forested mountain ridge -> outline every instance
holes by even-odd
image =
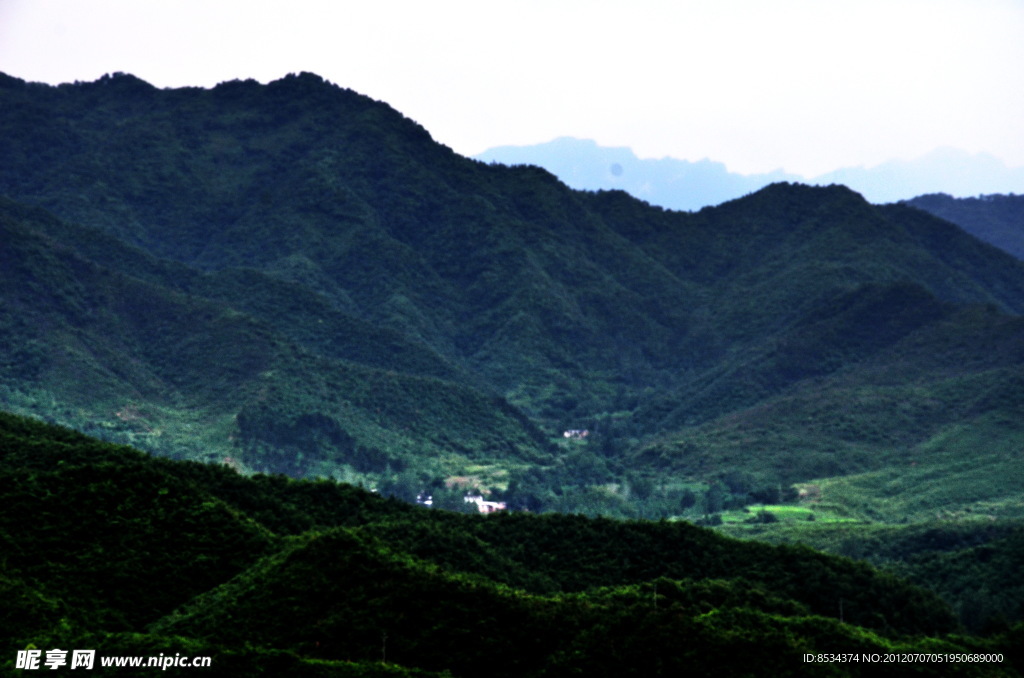
[[[378,329],[327,308],[320,298],[252,271],[212,277],[177,265],[158,262],[128,247],[126,259],[152,263],[145,280],[102,266],[53,241],[36,229],[42,221],[57,229],[60,223],[34,212],[2,204],[0,210],[5,259],[3,333],[11,349],[0,366],[14,402],[52,417],[67,416],[86,430],[130,439],[167,455],[211,460],[228,454],[254,469],[302,475],[330,474],[330,466],[346,464],[363,472],[405,467],[401,447],[426,453],[434,436],[447,448],[449,436],[460,440],[460,451],[470,450],[485,439],[492,455],[505,456],[521,447],[527,457],[536,453],[541,436],[520,414],[493,397],[445,378],[457,372],[442,359],[385,329]],[[215,299],[231,290],[236,297],[257,293],[245,306],[284,304],[297,315],[338,334],[319,338],[326,344],[319,354],[302,347],[302,325],[273,326],[255,310],[245,314]],[[348,429],[363,431],[358,440],[317,411],[345,412]],[[62,399],[56,410],[41,409],[36,394],[56,394]],[[392,433],[380,424],[400,418],[403,428]],[[367,442],[377,437],[391,444],[388,452]],[[154,281],[161,276],[176,277],[173,286]],[[206,297],[193,292],[207,287],[217,288]]]
[[[659,159],[639,159],[631,149],[624,147],[612,148],[602,147],[592,140],[561,137],[548,142],[526,147],[506,146],[491,148],[473,157],[484,162],[512,165],[537,165],[550,171],[570,187],[581,190],[623,190],[649,203],[670,209],[691,211],[723,202],[755,191],[771,183],[783,181],[800,181],[799,177],[778,170],[767,174],[744,175],[728,171],[724,164],[706,159],[694,162],[667,157]]]
[[[0,588],[6,595],[0,634],[10,651],[0,665],[14,672],[15,649],[94,648],[98,676],[125,671],[100,664],[110,656],[209,657],[216,676],[475,676],[639,675],[662,671],[741,675],[870,675],[858,662],[821,665],[805,660],[807,653],[918,653],[986,655],[987,659],[917,664],[921,675],[1020,675],[1019,628],[986,637],[963,636],[949,608],[931,593],[861,563],[799,547],[744,543],[684,522],[619,521],[560,515],[467,516],[415,507],[342,484],[267,476],[243,477],[227,467],[162,459],[26,418],[0,413],[0,541],[5,556]],[[169,675],[186,675],[191,669],[174,667]]]
[[[458,156],[388,106],[303,73],[264,85],[238,81],[204,89],[161,90],[121,73],[97,81],[52,87],[0,77],[0,208],[11,244],[2,331],[14,350],[3,362],[5,404],[175,457],[229,459],[244,469],[377,481],[407,471],[405,496],[449,476],[472,477],[534,506],[557,507],[563,485],[609,486],[634,471],[667,473],[677,481],[709,482],[731,468],[757,474],[770,485],[875,469],[953,429],[1012,415],[1021,371],[1017,315],[1024,310],[1024,264],[939,219],[902,206],[872,206],[847,188],[779,184],[693,215],[653,208],[620,192],[573,192],[540,168],[491,166]],[[592,428],[591,442],[556,446],[551,439],[567,428]],[[892,401],[909,403],[892,417]]]
[[[1024,196],[1012,194],[1007,195],[995,194],[980,195],[974,198],[955,198],[946,194],[934,193],[919,196],[903,202],[956,224],[968,232],[1005,250],[1019,259],[1024,259]]]
[[[986,153],[971,153],[948,147],[938,148],[913,160],[891,160],[872,167],[844,167],[822,175],[805,177],[777,169],[767,173],[743,174],[731,171],[722,163],[705,158],[695,162],[671,157],[639,158],[629,147],[604,147],[589,139],[560,137],[547,142],[524,146],[502,146],[490,148],[472,157],[482,161],[510,165],[538,165],[550,171],[571,187],[580,190],[623,190],[643,200],[669,209],[692,211],[722,203],[756,191],[772,183],[786,181],[817,185],[843,184],[851,188],[875,204],[912,200],[914,196],[947,192],[966,195],[1019,192],[1024,184],[1024,168],[1008,168],[1002,161]]]

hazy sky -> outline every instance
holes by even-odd
[[[539,143],[564,135],[593,139],[605,146],[630,146],[640,157],[712,158],[744,174],[781,168],[807,177],[845,166],[874,165],[891,158],[912,159],[942,145],[992,154],[1013,167],[1024,166],[1024,0],[740,0],[676,1],[529,0],[503,1],[275,0],[0,0],[0,71],[28,80],[54,83],[94,79],[108,72],[130,72],[160,87],[206,86],[241,77],[267,82],[291,72],[308,71],[387,103],[426,127],[437,140],[468,156],[498,145]]]

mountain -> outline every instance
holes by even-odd
[[[962,150],[944,147],[911,160],[892,160],[870,168],[844,168],[813,178],[812,183],[843,183],[862,193],[872,202],[883,203],[905,200],[920,195],[941,192],[951,193],[961,197],[994,193],[1018,192],[1024,189],[1024,168],[1008,168],[1002,160],[985,153],[972,154]]]
[[[971,154],[957,149],[941,148],[909,161],[893,160],[875,166],[842,168],[815,177],[804,177],[779,170],[769,173],[746,175],[728,171],[724,164],[705,159],[695,163],[668,157],[657,159],[640,159],[627,147],[601,147],[591,140],[562,137],[549,142],[525,146],[501,146],[488,149],[474,157],[482,161],[510,165],[535,165],[547,169],[571,187],[582,190],[623,190],[651,204],[671,209],[693,211],[741,197],[776,182],[786,181],[825,186],[833,184],[847,185],[875,204],[895,202],[928,193],[945,192],[963,196],[1024,191],[1024,168],[1009,168],[1000,160],[988,154]]]
[[[838,652],[866,655],[918,652],[999,655],[998,663],[921,663],[916,669],[923,675],[1021,675],[1020,627],[988,636],[963,636],[949,608],[932,593],[861,563],[798,546],[774,546],[731,539],[684,522],[632,522],[559,515],[469,516],[420,508],[332,482],[290,480],[280,476],[242,477],[227,467],[161,459],[26,418],[0,413],[0,536],[5,556],[0,588],[6,595],[0,638],[51,664],[53,649],[92,648],[97,675],[123,674],[125,669],[108,663],[116,657],[156,658],[167,675],[187,675],[192,667],[180,663],[198,658],[219,676],[463,676],[646,675],[687,670],[702,675],[818,675],[806,656]],[[857,665],[838,664],[827,675],[864,675]],[[15,672],[15,651],[1,660],[8,673]]]
[[[511,165],[536,165],[549,171],[571,188],[590,191],[605,190],[622,190],[651,204],[675,210],[694,211],[706,206],[715,205],[756,191],[774,182],[800,180],[797,176],[778,171],[766,174],[744,175],[728,171],[724,164],[707,160],[692,162],[667,157],[659,159],[640,159],[628,147],[602,147],[592,140],[561,137],[549,142],[527,146],[501,146],[488,149],[473,158],[484,162]]]
[[[991,194],[970,198],[955,198],[942,192],[919,196],[903,202],[954,223],[973,235],[1002,249],[1020,259],[1024,259],[1024,196]]]
[[[2,201],[0,205],[0,233],[5,244],[4,310],[0,330],[11,349],[1,364],[10,405],[26,404],[31,412],[69,419],[88,431],[135,443],[171,456],[218,460],[232,456],[255,470],[304,475],[329,475],[341,464],[363,472],[405,468],[407,454],[480,453],[501,457],[539,454],[541,434],[505,402],[451,378],[457,370],[435,354],[393,332],[345,315],[308,290],[247,269],[211,275],[158,259],[95,231],[81,230],[75,234],[115,267],[108,267],[48,237],[66,226],[49,215]],[[46,398],[59,398],[60,406],[53,410],[39,404]],[[320,330],[314,339],[304,334],[310,326]],[[238,302],[233,306],[219,300],[226,297]],[[431,451],[431,437],[442,446]]]
[[[1014,479],[1012,445],[1021,433],[1021,314],[1024,309],[1024,264],[943,220],[904,205],[875,206],[847,187],[776,183],[738,199],[692,213],[661,210],[619,191],[575,192],[542,168],[492,165],[458,156],[391,107],[304,73],[267,84],[234,81],[213,88],[157,89],[130,75],[117,74],[92,82],[53,87],[0,77],[0,225],[3,229],[0,402],[8,410],[36,416],[167,456],[223,462],[236,468],[363,483],[410,500],[425,492],[452,500],[459,486],[476,486],[515,507],[648,517],[697,516],[787,493],[794,483],[887,473],[915,459],[915,471],[949,477],[962,446],[987,435],[1000,441],[998,469]],[[950,500],[959,508],[990,500],[1017,517],[1020,489],[986,487],[978,474],[970,492]],[[899,520],[877,492],[859,514]],[[586,428],[588,439],[563,438],[563,430]],[[856,495],[839,482],[822,491]]]

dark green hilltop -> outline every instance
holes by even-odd
[[[466,515],[417,507],[342,484],[263,475],[245,478],[227,467],[158,458],[30,419],[0,412],[0,542],[4,555],[0,584],[5,600],[0,625],[5,654],[0,666],[14,676],[16,649],[95,649],[101,657],[209,657],[214,676],[528,676],[755,675],[877,675],[879,658],[912,654],[969,655],[975,660],[915,665],[921,675],[1014,676],[1024,667],[1019,651],[1024,626],[985,636],[964,634],[952,612],[936,595],[860,562],[795,546],[774,546],[730,539],[684,521],[624,521],[557,514]],[[857,656],[841,664],[807,662],[807,655]],[[96,675],[123,675],[125,670],[96,662]],[[168,675],[187,675],[198,668],[171,668]]]
[[[923,675],[1020,675],[1024,591],[1015,572],[1024,551],[1024,262],[914,204],[872,205],[848,188],[778,184],[701,212],[668,212],[618,192],[574,192],[539,167],[490,165],[459,156],[391,107],[303,72],[273,82],[233,81],[211,88],[158,89],[129,74],[52,87],[0,74],[0,474],[0,582],[9,605],[0,615],[1,667],[12,669],[18,648],[96,647],[111,655],[210,655],[218,675],[389,676],[876,675],[877,665],[805,663],[813,653],[1002,654],[1001,663],[914,664]],[[506,505],[497,515],[480,516],[467,491]],[[1010,198],[997,204],[1004,232],[1022,211]]]

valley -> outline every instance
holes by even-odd
[[[1024,520],[1024,262],[946,220],[907,204],[873,205],[847,187],[776,183],[735,200],[689,213],[657,208],[619,191],[574,191],[540,167],[491,165],[458,156],[392,107],[302,72],[268,84],[231,81],[211,88],[158,89],[128,74],[53,87],[0,76],[0,407],[21,427],[56,425],[91,436],[91,446],[144,474],[189,475],[188,496],[210,492],[201,475],[234,493],[187,504],[188,522],[207,511],[243,544],[215,580],[196,580],[158,611],[117,611],[76,625],[127,634],[151,625],[155,636],[206,638],[237,610],[266,610],[271,600],[250,595],[264,578],[296,579],[290,568],[329,568],[324,554],[351,547],[354,568],[397,568],[422,588],[466,594],[466,607],[493,605],[540,624],[587,607],[569,594],[603,587],[607,601],[642,600],[654,579],[750,578],[755,570],[662,570],[644,564],[607,579],[580,563],[579,587],[553,575],[531,580],[530,568],[545,557],[510,547],[535,538],[487,535],[501,526],[557,534],[593,530],[596,543],[619,531],[678,535],[700,525],[741,540],[752,563],[764,542],[807,545],[843,558],[821,561],[883,578],[894,574],[924,587],[950,618],[922,634],[976,633],[981,645],[1020,631],[1024,594],[1011,575]],[[826,608],[756,585],[750,590],[707,590],[802,628]],[[344,518],[313,518],[298,494],[343,495],[392,516],[354,536]],[[22,600],[50,624],[64,592],[48,598],[52,574],[16,569],[13,578],[44,583]],[[263,646],[314,657],[305,641],[268,626]],[[43,473],[65,483],[55,442],[46,468],[10,462],[11,478]],[[455,516],[478,508],[462,499],[469,491],[508,508],[499,516]],[[114,469],[96,470],[82,458],[72,465],[101,496]],[[455,576],[453,555],[464,546],[494,555]],[[36,431],[11,436],[8,453],[21,455],[26,438],[59,439],[73,434]],[[450,523],[468,531],[435,554],[429,547]],[[260,486],[275,497],[261,508],[238,497]],[[764,631],[768,619],[737,612],[736,623]],[[552,666],[576,666],[574,655],[545,652]],[[296,524],[285,529],[270,516],[285,506]],[[665,582],[683,610],[701,606]],[[153,455],[128,464],[120,444]],[[603,636],[566,638],[590,649]],[[490,578],[482,593],[471,586],[472,575]],[[541,597],[510,598],[503,585]],[[453,610],[451,624],[465,629],[464,611]],[[323,655],[338,660],[351,649],[336,647]],[[429,494],[434,510],[411,506]],[[696,540],[721,539],[702,527]]]

